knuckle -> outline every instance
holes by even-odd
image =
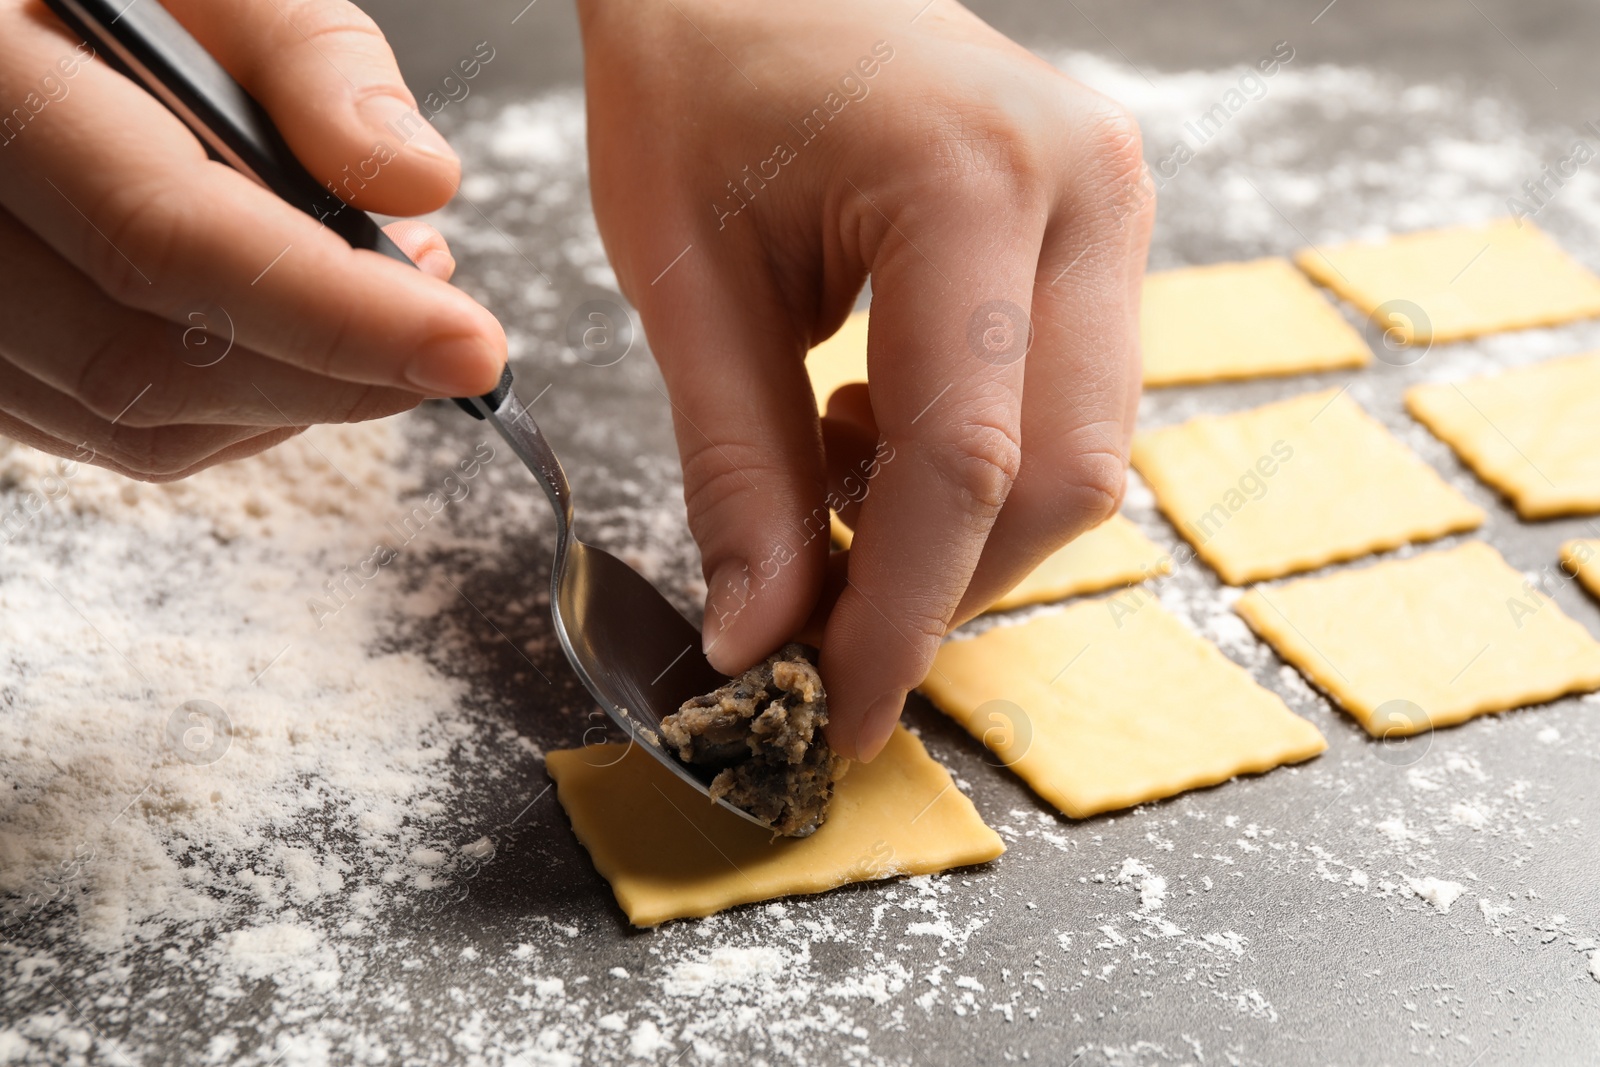
[[[935,651],[948,632],[952,609],[919,599],[904,601],[899,607],[898,616],[903,627],[918,647],[919,656],[907,672],[912,686],[919,684],[925,676]]]
[[[947,459],[944,472],[969,509],[986,514],[997,513],[1003,505],[1020,472],[1022,461],[1021,435],[1012,423],[973,419],[964,423],[950,438],[943,451]]]
[[[1044,199],[1046,188],[1054,182],[1048,149],[1024,121],[997,106],[976,107],[969,100],[959,105],[937,106],[930,117],[931,132],[921,144],[921,150],[909,158],[927,158],[933,171],[929,179],[940,188],[952,190],[965,198],[1002,196],[1014,203]]]
[[[325,40],[351,36],[382,41],[383,35],[379,26],[373,18],[352,4],[337,0],[296,0],[287,7],[287,21],[292,27],[293,43],[308,43],[314,47]]]
[[[215,404],[185,386],[184,379],[188,376],[175,376],[164,382],[158,381],[146,392],[140,393],[149,382],[140,382],[130,378],[125,381],[128,386],[118,411],[124,412],[118,423],[133,429],[157,429],[172,425],[215,423],[222,414]],[[129,406],[137,395],[138,401]]]
[[[923,680],[943,639],[947,634],[955,606],[926,595],[913,595],[898,589],[888,596],[881,588],[865,589],[852,583],[841,600],[856,598],[851,608],[865,624],[864,632],[870,634],[881,632],[881,640],[871,642],[878,673],[887,680],[894,681],[906,688],[914,687]]]
[[[1143,157],[1142,138],[1136,118],[1119,106],[1108,102],[1093,112],[1087,123],[1086,164],[1097,203],[1117,218],[1153,214],[1155,207],[1155,188]]]
[[[184,208],[171,190],[157,187],[134,187],[111,194],[103,203],[99,214],[110,219],[103,227],[105,238],[93,234],[86,245],[84,259],[87,273],[97,286],[117,303],[137,309],[157,309],[164,294],[162,281],[169,273],[166,267],[180,238]]]
[[[167,482],[183,477],[212,454],[212,450],[191,427],[170,427],[147,429],[119,425],[112,427],[106,449],[120,467],[135,479],[148,482]]]
[[[1143,166],[1142,137],[1138,123],[1131,113],[1119,105],[1107,102],[1090,116],[1088,127],[1088,148],[1093,162],[1110,175],[1120,178],[1133,178],[1139,174]]]
[[[129,373],[139,357],[136,349],[131,349],[122,335],[113,333],[105,337],[83,362],[73,384],[72,395],[95,416],[109,421],[118,417],[144,386],[133,383],[138,374]]]
[[[336,370],[346,353],[346,345],[357,332],[354,308],[342,301],[333,311],[334,317],[324,333],[301,332],[292,344],[298,355],[293,361],[309,370],[328,377],[338,377]]]
[[[417,395],[394,389],[369,384],[352,392],[340,406],[337,416],[326,421],[341,423],[357,423],[385,417],[411,409],[421,400]]]
[[[1126,463],[1121,455],[1109,449],[1097,449],[1075,454],[1063,464],[1046,503],[1052,517],[1068,520],[1070,524],[1087,529],[1104,522],[1119,510],[1126,488]]]
[[[749,494],[763,487],[769,491],[782,484],[784,471],[775,465],[754,446],[740,442],[703,439],[700,443],[682,448],[682,465],[686,508],[691,524],[706,530],[724,527],[728,508],[737,509]]]

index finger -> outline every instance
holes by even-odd
[[[872,264],[874,295],[868,342],[869,392],[883,444],[877,470],[863,501],[850,555],[848,581],[831,614],[822,645],[821,665],[830,694],[829,741],[845,756],[870,760],[883,746],[896,726],[907,692],[922,681],[959,605],[1021,463],[1020,416],[1028,310],[1045,215],[1018,192],[988,187],[961,202],[983,206],[953,222],[933,203],[906,208],[891,217],[863,204],[863,226],[882,231]]]

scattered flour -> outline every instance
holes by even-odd
[[[762,980],[771,980],[783,974],[788,964],[788,958],[782,950],[768,947],[737,948],[732,946],[715,948],[702,959],[682,962],[668,967],[663,988],[668,995],[680,997],[699,997],[715,993],[727,987],[741,988]]]
[[[1132,858],[1124,860],[1116,879],[1119,884],[1136,885],[1140,895],[1140,912],[1152,912],[1160,910],[1165,904],[1167,889],[1166,879],[1152,872],[1141,862]]]
[[[1406,882],[1415,893],[1443,913],[1448,913],[1451,907],[1466,890],[1462,884],[1427,876],[1419,879],[1407,876]]]
[[[1403,817],[1397,815],[1376,824],[1375,828],[1390,841],[1397,844],[1412,840],[1419,836],[1418,832],[1408,827]]]

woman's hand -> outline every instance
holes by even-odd
[[[140,479],[174,479],[221,460],[258,452],[313,423],[370,419],[409,408],[425,395],[472,395],[493,388],[505,359],[505,336],[489,312],[444,282],[455,266],[439,234],[421,223],[398,223],[388,231],[422,271],[350,247],[319,223],[205,154],[199,142],[163,105],[108,67],[35,0],[0,0],[0,432],[51,452],[97,462]],[[267,110],[308,170],[359,207],[397,215],[427,212],[448,201],[459,181],[459,162],[420,114],[376,25],[345,0],[162,0],[165,5]]]
[[[825,0],[775,6],[735,0],[579,0],[585,38],[592,189],[602,234],[625,293],[639,309],[671,395],[691,528],[702,550],[709,593],[703,634],[712,663],[731,674],[817,619],[833,715],[829,738],[842,754],[869,759],[880,750],[949,628],[979,612],[1054,550],[1115,511],[1138,399],[1137,308],[1154,202],[1135,125],[1119,107],[1060,74],[948,0]],[[819,422],[803,361],[808,348],[837,330],[869,275],[873,284],[869,386],[840,389]],[[827,595],[827,502],[848,496],[848,475],[865,485],[843,591]]]

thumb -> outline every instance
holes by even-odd
[[[641,315],[667,386],[682,465],[689,525],[700,548],[708,592],[702,631],[706,657],[721,672],[734,675],[768,654],[800,630],[817,599],[826,565],[829,527],[822,446],[816,410],[804,368],[805,341],[785,325],[792,321],[754,272],[711,262],[711,250],[694,249],[641,298]]]
[[[294,3],[251,0],[163,0],[164,4],[269,113],[291,149],[310,172],[343,199],[359,208],[397,215],[420,214],[441,207],[453,194],[460,180],[460,161],[418,107],[376,22],[346,0],[300,0]]]

